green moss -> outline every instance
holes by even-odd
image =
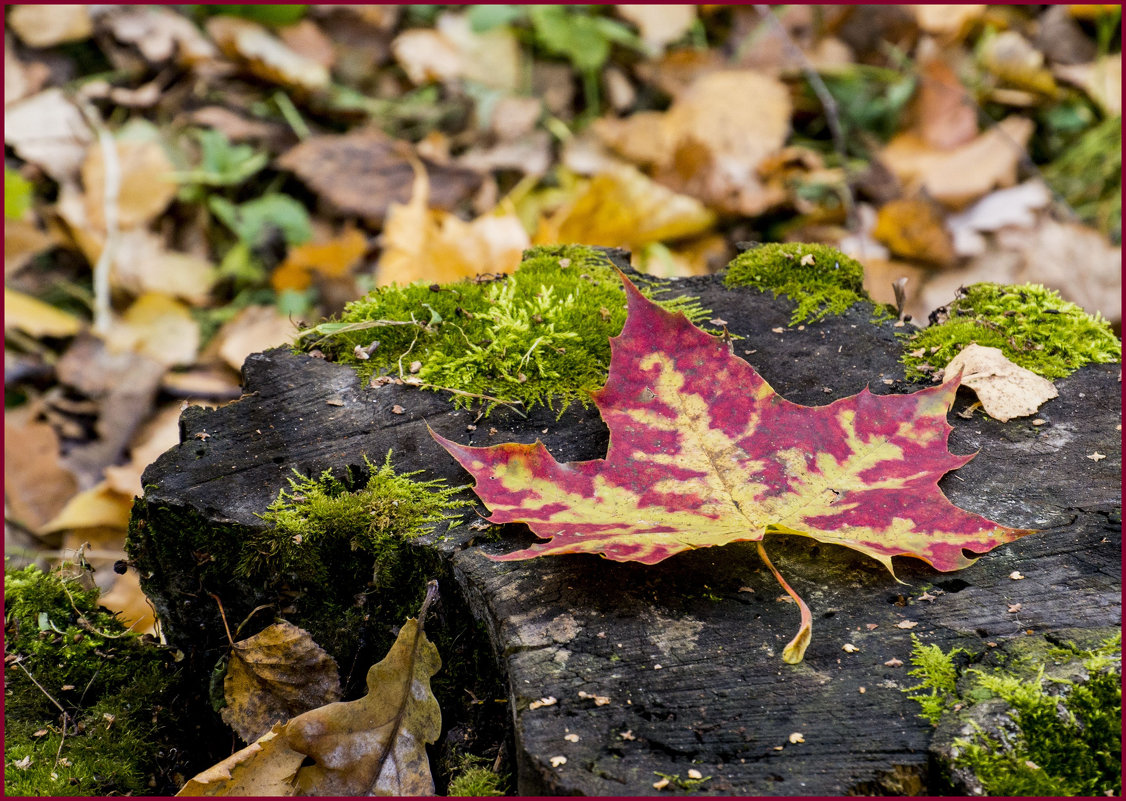
[[[863,268],[860,263],[829,246],[803,243],[773,243],[759,245],[742,253],[729,265],[725,282],[727,286],[749,286],[789,297],[797,304],[791,318],[790,325],[819,320],[830,314],[841,315],[859,301],[872,301],[863,287]],[[882,306],[877,308],[877,317],[887,316]]]
[[[1052,649],[1040,637],[1023,644],[1018,640],[1004,667],[972,668],[960,675],[954,659],[960,648],[944,654],[938,646],[922,646],[916,639],[912,660],[916,667],[910,674],[924,679],[921,686],[933,691],[928,695],[910,696],[921,704],[924,716],[936,723],[943,714],[967,706],[960,714],[970,721],[974,735],[953,739],[953,768],[971,772],[986,794],[998,796],[1117,796],[1121,794],[1121,634],[1117,633],[1095,647],[1086,649],[1070,644]],[[982,726],[973,718],[973,704],[997,703],[994,698],[1004,702],[997,725]]]
[[[452,797],[489,797],[505,795],[505,787],[508,782],[508,775],[499,774],[486,767],[486,759],[468,754],[458,754],[454,760],[456,764],[452,771],[446,795]]]
[[[332,359],[353,366],[365,380],[378,374],[411,379],[410,363],[421,363],[415,378],[428,388],[455,390],[454,404],[465,407],[484,399],[488,412],[499,402],[523,404],[527,408],[546,404],[562,411],[570,401],[589,402],[588,395],[604,383],[609,365],[609,338],[620,333],[625,317],[624,295],[618,275],[605,253],[589,246],[538,247],[527,251],[519,268],[512,276],[442,285],[419,283],[381,288],[348,305],[338,320],[317,326],[299,335],[300,349],[319,349]],[[664,307],[684,311],[693,321],[703,319],[707,312],[688,298],[659,301]],[[661,294],[660,284],[641,277],[639,287],[648,297]]]
[[[1121,242],[1121,220],[1122,116],[1114,116],[1089,129],[1054,160],[1042,168],[1045,181],[1063,197],[1083,222],[1094,226],[1117,242]]]
[[[948,320],[910,335],[902,358],[908,379],[926,379],[929,367],[942,368],[969,342],[1001,349],[1011,361],[1049,379],[1066,376],[1084,364],[1113,362],[1121,359],[1121,345],[1107,321],[1097,313],[1090,315],[1075,304],[1062,300],[1057,292],[1036,284],[1008,285],[978,283],[961,290],[957,299],[948,306]]]
[[[936,726],[943,714],[954,706],[957,700],[956,685],[959,670],[955,664],[955,657],[969,653],[962,648],[955,648],[945,654],[938,645],[924,645],[917,636],[912,635],[913,646],[911,659],[915,667],[908,672],[909,675],[920,680],[919,684],[904,690],[906,692],[925,691],[908,697],[919,703],[922,709],[921,715]]]
[[[295,472],[296,478],[290,479],[290,492],[283,490],[261,517],[271,526],[249,536],[238,564],[238,570],[247,577],[281,573],[302,576],[304,581],[316,585],[328,580],[333,554],[357,552],[370,558],[375,568],[371,583],[378,591],[392,579],[399,561],[398,555],[404,541],[430,531],[435,523],[455,518],[449,511],[472,505],[472,500],[452,498],[460,489],[445,487],[442,480],[419,482],[410,479],[417,473],[395,474],[389,452],[382,466],[377,468],[365,457],[368,478],[366,484],[352,492],[327,469],[317,480]]]
[[[5,572],[5,792],[9,795],[64,795],[155,794],[177,789],[174,773],[181,768],[173,744],[180,733],[178,709],[174,699],[179,677],[168,650],[144,642],[97,604],[98,590],[84,590],[76,579],[57,573],[44,573],[33,566]]]

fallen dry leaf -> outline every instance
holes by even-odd
[[[437,593],[437,582],[431,581],[418,618],[407,619],[386,657],[368,671],[366,695],[356,701],[330,703],[294,717],[287,724],[277,724],[259,740],[190,780],[177,796],[295,796],[434,795],[434,787],[425,746],[436,741],[441,731],[441,713],[430,687],[430,679],[442,665],[438,653],[423,631],[426,612]]]
[[[99,595],[98,604],[118,614],[118,619],[132,631],[138,634],[153,634],[156,630],[156,620],[152,606],[141,588],[139,576],[136,571],[131,570],[117,577],[111,589]],[[124,542],[125,532],[121,532],[121,541]]]
[[[119,529],[124,532],[128,525],[132,506],[132,497],[118,493],[109,488],[105,481],[94,487],[74,495],[57,515],[39,528],[39,534],[47,534],[67,530],[85,529],[98,527]]]
[[[314,273],[330,278],[345,277],[368,249],[367,237],[350,223],[336,236],[326,241],[307,242],[293,247],[289,250],[285,260],[271,275],[271,285],[278,291],[289,289],[303,291],[312,284]]]
[[[1052,382],[1010,361],[1000,349],[969,344],[946,365],[946,375],[952,376],[961,371],[963,384],[976,393],[986,413],[1003,423],[1014,418],[1033,414],[1045,401],[1057,397],[1058,393]]]
[[[28,265],[35,256],[58,243],[58,239],[53,231],[42,231],[32,220],[22,219],[5,219],[4,224],[4,272],[6,277],[13,275]]]
[[[218,271],[212,263],[201,257],[186,253],[170,251],[166,246],[166,238],[143,227],[120,232],[115,244],[112,258],[111,285],[137,295],[153,292],[174,296],[196,306],[205,305],[211,298],[210,293],[218,278]]]
[[[850,643],[846,643],[842,646],[842,650],[848,653],[854,653],[859,651],[860,649],[856,646]]]
[[[271,348],[289,344],[297,330],[294,322],[279,313],[275,306],[253,305],[242,310],[232,319],[222,326],[216,336],[212,346],[225,363],[236,370],[240,370],[249,355]]]
[[[896,627],[902,629],[911,629],[915,628],[919,624],[915,621],[909,621],[905,620],[896,624]]]
[[[942,56],[936,56],[923,63],[920,73],[920,85],[916,108],[915,130],[928,145],[940,150],[947,150],[966,144],[978,134],[977,111],[972,98],[947,61]]]
[[[959,208],[984,195],[996,187],[1010,186],[1015,182],[1018,166],[1034,127],[1032,120],[1013,116],[1005,119],[964,145],[948,150],[939,150],[930,146],[915,133],[909,132],[894,137],[879,155],[880,160],[908,187],[925,188],[931,197],[950,207]]]
[[[882,663],[886,666],[891,667],[901,667],[904,663],[899,659],[894,657]]]
[[[421,280],[443,283],[484,273],[513,271],[519,263],[524,249],[529,246],[529,238],[518,218],[512,215],[487,214],[468,223],[451,214],[428,208],[430,180],[425,170],[420,167],[415,179],[413,196],[408,204],[391,206],[384,229],[384,249],[377,264],[376,283],[382,287],[396,282],[401,285]]]
[[[649,4],[638,5],[630,4],[620,4],[615,6],[617,14],[635,25],[642,40],[651,54],[661,54],[668,45],[683,37],[697,20],[697,7],[692,5],[663,4],[659,5]]]
[[[5,287],[4,294],[4,329],[16,328],[34,337],[72,337],[81,330],[84,324],[82,320],[72,314],[24,293]]]
[[[1014,571],[1008,575],[1011,580],[1022,580],[1026,578],[1020,571]]]
[[[1104,56],[1092,63],[1075,65],[1057,65],[1054,69],[1055,74],[1063,80],[1073,84],[1082,89],[1110,116],[1122,115],[1122,61],[1121,52]]]
[[[1014,614],[1019,612],[1022,608],[1022,604],[1018,603],[1008,605],[1007,613]]]
[[[279,166],[294,173],[318,195],[327,201],[342,214],[359,216],[377,225],[382,225],[391,205],[408,203],[412,197],[414,173],[409,160],[410,150],[379,132],[358,131],[349,134],[316,136],[306,140],[284,154],[278,161]],[[428,204],[448,211],[479,189],[482,179],[477,173],[460,167],[442,166],[423,158],[422,162],[433,184]]]
[[[337,664],[312,638],[308,632],[283,620],[269,626],[258,634],[233,644],[224,681],[226,705],[221,712],[222,719],[235,730],[244,741],[253,742],[268,733],[276,723],[284,723],[305,712],[340,700],[342,694]]]
[[[636,251],[651,243],[693,236],[708,231],[715,223],[715,215],[699,201],[687,195],[677,193],[655,182],[632,166],[620,164],[608,168],[596,175],[578,191],[577,195],[549,217],[542,218],[534,238],[535,244],[557,244],[581,241],[587,244],[627,248]]]
[[[550,763],[552,767],[559,767],[567,763],[567,758],[561,755],[550,757]]]
[[[89,6],[60,4],[58,5],[22,4],[13,6],[6,16],[5,23],[27,46],[35,48],[46,48],[70,42],[81,41],[92,36],[93,28]]]
[[[189,780],[176,795],[185,797],[204,796],[267,796],[282,797],[295,795],[294,781],[306,755],[292,749],[285,738],[286,726],[279,724],[255,742]]]
[[[945,211],[922,190],[911,197],[891,201],[880,208],[872,234],[875,239],[887,246],[892,253],[901,258],[924,262],[941,267],[953,264],[957,260],[951,237],[945,225]]]
[[[1044,54],[1015,30],[1005,30],[994,36],[983,39],[979,54],[980,63],[1005,86],[1050,97],[1056,94],[1057,88],[1052,72],[1044,66]]]
[[[94,141],[94,135],[82,114],[61,89],[51,88],[5,107],[4,135],[6,144],[12,147],[20,158],[34,164],[60,183],[76,180],[90,143]]]
[[[174,58],[179,65],[188,66],[212,62],[219,53],[209,39],[185,16],[170,9],[157,6],[120,5],[106,7],[99,18],[99,25],[109,31],[117,41],[136,47],[144,59],[153,65],[162,65]]]
[[[248,20],[224,15],[210,17],[205,26],[206,30],[224,54],[242,62],[252,74],[271,82],[287,87],[309,93],[327,89],[330,83],[330,75],[325,66],[294,51],[264,27]]]
[[[60,459],[59,439],[53,427],[9,412],[4,419],[4,492],[6,516],[29,531],[35,531],[59,514],[78,488],[75,477]]]
[[[758,176],[759,165],[769,156],[780,150],[789,132],[791,105],[788,89],[774,77],[752,70],[724,70],[701,75],[677,98],[667,112],[641,112],[623,119],[598,119],[592,127],[597,136],[631,162],[652,167],[654,178],[677,191],[697,197],[710,207],[733,214],[757,215],[786,199],[785,189],[767,187]]]
[[[111,168],[116,169],[119,183],[117,199],[117,221],[120,228],[127,229],[146,224],[161,214],[175,196],[179,188],[173,178],[174,167],[160,144],[153,139],[116,138],[114,144],[118,163]],[[93,143],[89,148],[81,168],[81,177],[84,188],[87,219],[101,231],[105,231],[105,190],[107,169],[104,150],[99,143]]]
[[[528,705],[530,710],[535,710],[542,707],[551,706],[557,703],[557,699],[552,696],[548,696],[532,702]]]
[[[1095,451],[1085,457],[1091,460],[1097,462],[1107,458],[1106,455]]]
[[[921,30],[940,36],[947,42],[960,38],[969,28],[972,23],[982,17],[988,6],[981,4],[967,4],[963,5],[943,4],[920,4],[905,7],[913,13]]]
[[[106,336],[107,347],[118,352],[133,351],[166,366],[191,363],[195,361],[200,341],[199,325],[186,306],[170,296],[155,292],[149,292],[138,297],[112,325]]]
[[[412,29],[399,34],[391,44],[393,55],[415,85],[433,82],[445,83],[457,79],[466,79],[492,88],[513,92],[518,88],[521,65],[520,48],[513,31],[504,25],[485,31],[474,31],[467,15],[463,13],[445,12],[439,16],[433,29]]]

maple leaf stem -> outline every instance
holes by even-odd
[[[789,664],[796,664],[801,662],[811,639],[812,616],[809,608],[802,598],[798,595],[786,581],[767,556],[762,540],[755,542],[758,552],[763,561],[786,592],[798,605],[801,613],[801,624],[798,632],[783,650],[783,660]]]

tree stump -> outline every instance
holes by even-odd
[[[710,778],[693,786],[695,792],[752,795],[918,794],[942,791],[927,755],[933,729],[906,695],[912,634],[946,649],[958,645],[976,654],[1019,637],[1120,624],[1120,390],[1118,365],[1094,365],[1056,382],[1060,395],[1039,410],[1044,425],[959,416],[975,399],[962,389],[951,413],[950,450],[978,456],[939,485],[954,504],[1010,526],[1041,530],[991,552],[967,570],[942,575],[917,559],[895,559],[900,584],[878,562],[850,550],[798,537],[770,536],[772,559],[814,611],[813,640],[801,665],[783,664],[780,651],[797,629],[798,615],[749,543],[685,552],[652,567],[577,555],[498,564],[486,558],[533,542],[526,527],[508,526],[499,541],[477,542],[478,531],[462,523],[420,539],[415,546],[445,567],[446,627],[482,625],[506,688],[519,794],[645,795],[663,775],[687,778],[690,769]],[[560,416],[542,407],[523,418],[501,407],[486,419],[451,406],[446,395],[404,386],[362,387],[350,368],[278,349],[251,356],[244,366],[244,397],[220,410],[187,409],[181,419],[181,443],[145,471],[145,495],[135,510],[129,549],[160,614],[168,641],[183,650],[200,690],[226,641],[210,592],[220,596],[232,621],[264,602],[259,587],[202,576],[201,562],[216,556],[191,552],[187,531],[197,524],[251,530],[296,467],[302,474],[341,473],[392,451],[394,468],[465,485],[470,479],[426,430],[472,445],[542,440],[559,462],[604,457],[608,434],[595,409],[571,406]],[[671,282],[675,294],[695,295],[737,336],[733,347],[787,400],[819,406],[869,387],[876,394],[912,391],[898,362],[901,346],[893,323],[872,324],[869,306],[799,328],[786,328],[793,304],[753,290],[725,288],[720,275]],[[664,792],[684,791],[675,780]]]

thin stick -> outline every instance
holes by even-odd
[[[119,220],[118,215],[122,173],[116,147],[112,136],[98,118],[97,112],[86,101],[78,106],[87,122],[97,135],[104,162],[103,213],[105,225],[105,239],[102,250],[94,266],[93,274],[94,306],[94,332],[105,335],[112,321],[110,301],[110,273],[117,248]]]
[[[856,205],[849,180],[850,176],[847,153],[843,132],[840,123],[839,108],[834,98],[810,60],[789,34],[770,6],[763,4],[755,4],[755,9],[774,26],[778,34],[800,63],[803,72],[823,107],[833,143],[845,175],[844,198],[847,228],[851,231],[859,231],[859,221],[856,211]]]
[[[62,706],[35,678],[22,664],[21,660],[17,660],[14,662],[44,694],[63,714],[65,719],[67,712]]]
[[[798,604],[801,614],[801,625],[798,632],[783,650],[783,660],[791,665],[801,662],[811,639],[812,616],[809,608],[800,596],[792,589],[772,563],[766,554],[762,541],[758,540],[756,544],[759,555],[782,587],[793,600]]]
[[[233,639],[231,635],[221,600],[215,593],[208,592],[207,594],[214,599],[218,606],[222,620],[228,639],[229,644],[233,647],[234,643]]]

